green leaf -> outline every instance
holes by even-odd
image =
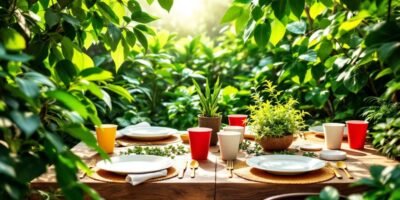
[[[257,25],[254,31],[254,38],[258,46],[263,47],[268,43],[271,33],[271,28],[270,24],[266,22],[267,23],[262,23]]]
[[[15,110],[10,113],[11,118],[25,134],[26,138],[29,138],[37,129],[40,125],[40,119],[38,115],[32,114],[21,113]]]
[[[327,186],[321,191],[320,196],[321,199],[332,200],[339,200],[340,196],[339,197],[339,192],[334,188],[330,186]]]
[[[48,26],[50,28],[59,23],[60,21],[60,15],[52,10],[52,8],[51,10],[50,8],[46,10],[45,15],[45,19],[46,23]]]
[[[151,5],[154,1],[155,0],[146,0],[149,5]]]
[[[84,118],[87,118],[88,114],[88,113],[85,106],[74,96],[67,92],[60,90],[54,90],[46,93],[47,96],[51,98],[53,98],[62,103],[68,108],[73,111],[75,111],[79,114]]]
[[[333,49],[333,46],[331,41],[327,40],[323,40],[318,46],[318,50],[317,52],[319,58],[320,56],[321,60],[323,60],[328,57],[331,53]]]
[[[15,30],[11,28],[2,28],[4,29],[0,29],[0,37],[3,43],[4,47],[8,50],[14,51],[18,51],[22,50],[26,48],[26,45],[25,40],[21,34],[20,34]]]
[[[322,3],[327,7],[333,7],[334,3],[333,5],[333,0],[321,0]]]
[[[107,89],[125,98],[129,101],[132,101],[133,99],[133,98],[129,92],[130,91],[128,91],[124,88],[120,86],[111,84],[108,84],[104,87]]]
[[[246,25],[248,22],[250,18],[250,11],[249,13],[248,9],[244,9],[241,15],[236,19],[235,24],[235,28],[236,34],[238,34],[242,32],[246,26]]]
[[[306,24],[305,22],[301,20],[302,21],[293,22],[287,25],[287,30],[295,34],[305,34],[306,30]]]
[[[173,3],[173,0],[158,0],[158,2],[161,6],[162,8],[169,12],[172,7]]]
[[[115,64],[115,69],[117,73],[119,69],[123,63],[124,63],[125,59],[124,49],[122,43],[120,43],[115,50],[111,52],[111,57],[112,57]],[[147,45],[146,47],[144,48],[147,49]],[[147,42],[147,39],[146,41]]]
[[[139,24],[134,27],[138,29],[141,31],[150,35],[155,36],[156,34],[154,30],[150,27],[143,24]]]
[[[109,44],[113,52],[116,49],[121,39],[122,35],[120,29],[118,28],[113,24],[109,24],[107,32],[107,35],[109,39]]]
[[[39,94],[39,88],[36,83],[30,80],[18,78],[17,76],[16,81],[16,82],[22,93],[27,97],[32,98],[36,98]]]
[[[93,61],[88,55],[76,48],[74,48],[74,51],[72,61],[79,70],[82,70],[87,68],[94,67],[94,65]]]
[[[286,32],[286,29],[282,22],[281,23],[278,19],[274,19],[271,24],[271,30],[272,32],[269,40],[271,44],[276,45],[284,36]]]
[[[67,125],[63,127],[62,126],[62,130],[75,138],[80,139],[78,140],[82,141],[90,147],[95,148],[93,149],[98,149],[97,142],[97,141],[93,134],[86,128],[82,125],[74,124],[70,125]]]
[[[390,42],[388,43],[384,43],[383,46],[382,44],[378,50],[378,54],[379,58],[382,62],[384,62],[392,56],[392,54],[397,50],[395,49],[400,49],[400,42]]]
[[[73,57],[73,50],[74,50],[72,41],[67,37],[63,37],[61,42],[61,46],[63,54],[66,59],[71,60]]]
[[[113,74],[110,72],[101,68],[97,67],[92,67],[94,68],[90,68],[82,70],[79,75],[84,79],[90,81],[99,81],[108,80],[113,78]]]
[[[145,12],[133,12],[131,16],[132,20],[133,20],[137,22],[144,23],[148,23],[154,21],[158,19],[157,17],[152,16]]]
[[[48,77],[47,77],[42,74],[35,72],[28,72],[24,74],[24,77],[28,80],[30,80],[36,83],[37,84],[41,84],[46,85],[52,88],[56,87],[55,86],[52,81],[50,81]]]
[[[303,12],[305,5],[305,0],[289,0],[290,7],[293,14],[294,14],[299,20]]]
[[[140,30],[136,29],[134,29],[134,34],[135,32],[136,37],[138,40],[142,45],[145,50],[146,51],[148,47],[148,42],[146,37]]]
[[[354,17],[340,24],[339,30],[343,32],[347,32],[357,27],[365,18],[369,16],[368,12],[366,11],[361,11]]]
[[[318,2],[317,2],[313,4],[310,9],[310,16],[313,20],[314,19],[321,14],[326,10],[326,8],[322,3]]]
[[[305,53],[300,55],[299,58],[300,60],[304,60],[309,62],[313,62],[317,61],[317,53],[313,50],[309,50]]]
[[[256,21],[262,18],[264,13],[263,12],[260,6],[254,6],[251,11],[252,18]]]
[[[85,4],[88,9],[89,9],[94,6],[97,0],[85,0]]]
[[[134,33],[130,31],[126,31],[126,36],[125,38],[128,44],[132,47],[135,45],[136,41],[136,37]]]
[[[344,86],[350,91],[356,94],[357,93],[367,84],[368,80],[368,76],[364,75],[366,74],[359,71],[361,70],[357,70],[355,67],[351,67],[350,69],[344,72]]]
[[[254,20],[250,20],[248,23],[248,24],[244,32],[243,39],[245,43],[250,37],[253,33],[256,26],[256,24]]]
[[[70,60],[62,60],[58,62],[57,63],[55,67],[55,71],[57,75],[64,84],[68,87],[69,87],[70,83],[73,81],[77,74],[76,68]]]
[[[226,23],[234,20],[240,16],[243,11],[243,8],[239,6],[235,5],[232,6],[227,10],[222,18],[221,22],[219,23]]]
[[[276,0],[272,2],[271,6],[274,12],[274,14],[278,19],[282,19],[286,14],[287,2],[287,0]]]
[[[107,19],[116,24],[119,24],[119,19],[118,17],[113,11],[106,3],[98,0],[96,4],[103,16],[105,16]]]
[[[106,92],[106,91],[102,90],[101,91],[103,95],[103,100],[109,108],[111,111],[112,109],[112,103],[110,95]]]

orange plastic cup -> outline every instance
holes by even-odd
[[[116,134],[117,129],[117,125],[111,124],[103,124],[99,126],[96,126],[96,133],[98,144],[106,153],[113,153],[115,144]]]

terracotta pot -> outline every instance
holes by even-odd
[[[211,135],[210,146],[214,146],[217,144],[218,138],[217,134],[220,130],[221,124],[221,117],[208,117],[198,116],[198,119],[199,127],[205,127],[210,128],[213,130]]]
[[[264,150],[265,151],[286,150],[292,143],[293,141],[293,135],[286,135],[288,136],[278,137],[263,137],[259,139],[256,140],[262,147]]]

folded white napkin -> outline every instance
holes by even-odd
[[[164,170],[151,173],[141,174],[128,174],[125,179],[127,182],[134,186],[144,182],[147,180],[154,178],[163,177],[163,176],[167,176],[167,169]]]
[[[135,125],[131,125],[126,127],[122,129],[117,131],[116,136],[116,138],[120,138],[121,137],[125,135],[123,134],[130,132],[130,131],[136,129],[134,128],[143,127],[148,127],[152,126],[148,123],[146,122],[142,122],[140,123]]]

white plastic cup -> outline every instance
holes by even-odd
[[[240,141],[241,132],[231,131],[221,131],[217,133],[218,137],[220,150],[221,158],[223,160],[235,160],[237,157]]]
[[[227,126],[223,128],[224,131],[228,131],[239,132],[241,134],[240,137],[240,142],[243,142],[244,136],[245,128],[241,126]]]
[[[323,124],[325,143],[325,147],[328,149],[334,150],[337,149],[341,149],[341,145],[342,143],[345,125],[346,124],[340,123],[325,123]]]

